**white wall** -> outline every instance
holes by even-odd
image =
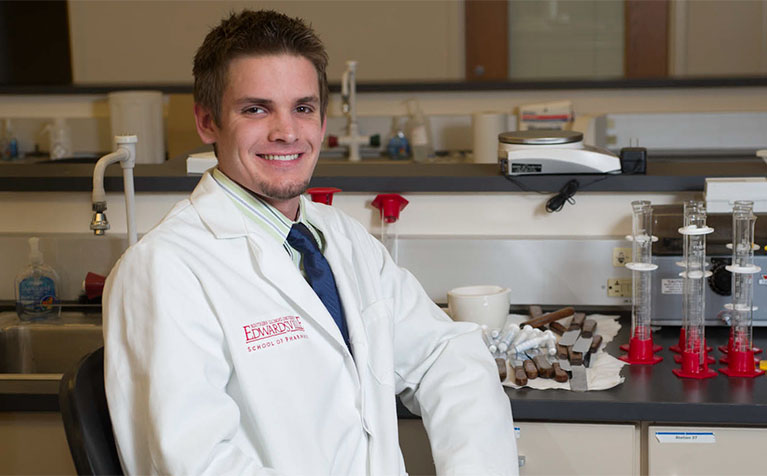
[[[631,229],[630,201],[649,198],[654,204],[678,203],[695,195],[688,193],[578,193],[575,205],[567,204],[561,212],[549,214],[542,208],[549,196],[527,193],[413,193],[404,195],[410,202],[395,225],[399,237],[401,264],[414,272],[435,301],[444,302],[446,290],[464,284],[491,281],[515,288],[514,303],[538,302],[542,304],[624,304],[621,299],[607,297],[605,287],[607,278],[625,277],[626,269],[614,269],[610,263],[611,251]],[[0,199],[0,300],[13,300],[14,276],[26,266],[28,253],[27,237],[41,236],[40,246],[46,262],[57,270],[60,278],[60,296],[66,300],[77,299],[82,281],[88,272],[106,275],[125,248],[125,213],[122,195],[109,193],[107,214],[112,228],[105,237],[94,237],[87,228],[91,218],[90,193],[20,193],[2,192]],[[184,193],[142,193],[137,196],[136,214],[139,234],[151,229]],[[343,193],[335,195],[334,205],[360,221],[376,236],[380,236],[380,214],[370,204],[375,194]],[[462,264],[457,274],[455,256],[462,256],[474,266]],[[473,243],[473,254],[467,258],[464,242]],[[594,264],[584,269],[583,262]],[[575,274],[583,279],[571,280]],[[557,270],[556,277],[549,270]]]
[[[695,196],[702,198],[701,194],[685,192],[675,193],[618,193],[580,192],[575,195],[576,204],[566,204],[559,213],[547,213],[543,207],[552,194],[516,193],[408,193],[403,194],[410,202],[397,224],[398,232],[403,235],[432,235],[540,237],[558,237],[623,236],[631,232],[631,201],[641,199],[651,200],[655,204],[680,203]],[[0,192],[0,233],[87,233],[91,217],[90,192]],[[139,234],[145,232],[155,225],[177,201],[186,197],[187,193],[138,193],[136,215]],[[373,233],[379,232],[380,218],[377,210],[370,205],[376,194],[352,193],[339,193],[334,200],[334,205],[361,222]],[[108,207],[107,213],[112,229],[107,233],[125,233],[125,209],[121,194],[111,193],[107,195]]]

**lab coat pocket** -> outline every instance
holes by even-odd
[[[371,304],[361,313],[366,333],[368,346],[368,367],[376,380],[383,385],[394,386],[394,362],[393,355],[394,333],[394,322],[391,312],[391,299],[384,299]]]

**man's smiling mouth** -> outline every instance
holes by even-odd
[[[287,161],[296,160],[302,154],[257,154],[262,158],[273,161]]]

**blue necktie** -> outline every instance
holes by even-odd
[[[309,229],[303,223],[295,223],[292,227],[287,238],[289,245],[301,253],[303,260],[303,265],[307,280],[333,318],[339,329],[347,346],[350,350],[349,337],[343,310],[337,288],[330,265],[323,255]]]

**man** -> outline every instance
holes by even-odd
[[[178,203],[158,226],[125,253],[109,277],[105,294],[106,388],[118,448],[126,473],[198,474],[385,475],[405,473],[398,442],[395,395],[423,418],[439,474],[517,474],[516,446],[509,401],[498,382],[496,368],[474,324],[452,322],[429,298],[411,274],[395,265],[383,247],[361,225],[332,207],[314,204],[302,197],[317,161],[324,133],[327,102],[326,53],[320,41],[304,23],[269,10],[232,15],[209,33],[195,58],[195,117],[199,137],[216,148],[219,166],[204,175],[189,199]]]

